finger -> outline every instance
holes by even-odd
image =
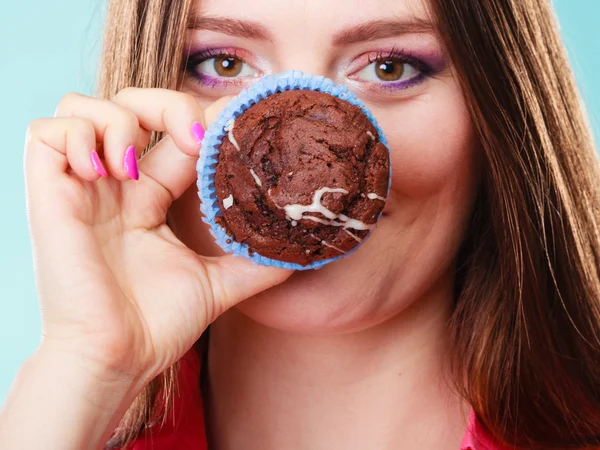
[[[132,146],[136,149],[138,154],[146,147],[150,138],[150,132],[142,127],[134,113],[119,105],[107,100],[93,98],[78,94],[68,94],[61,101],[55,113],[55,117],[81,117],[89,120],[93,123],[98,141],[102,143],[102,151],[107,170],[116,178],[123,181],[132,178],[126,171],[125,164],[126,151]]]
[[[115,103],[121,105],[134,113],[144,128],[156,131],[167,132],[181,151],[190,156],[197,156],[204,136],[204,131],[207,125],[204,119],[204,113],[198,102],[193,96],[177,91],[156,88],[152,89],[132,88],[122,89],[113,99]]]
[[[141,176],[141,182],[145,183],[149,182],[153,182],[169,192],[173,201],[181,196],[185,191],[196,179],[196,164],[198,157],[198,153],[191,155],[180,151],[180,147],[175,143],[173,135],[169,135],[164,138],[144,156],[139,161],[140,172],[145,176]],[[218,101],[208,107],[204,113],[207,120],[205,124],[210,125],[214,120],[220,111],[230,98],[230,97]]]
[[[97,180],[103,173],[103,167],[101,162],[91,156],[96,149],[96,136],[93,124],[89,120],[81,118],[56,118],[52,119],[39,119],[32,122],[27,131],[25,154],[25,165],[29,181],[47,185],[48,182],[53,180],[61,173],[66,174],[66,169],[71,168],[80,178],[90,181]]]
[[[140,183],[154,189],[159,188],[167,191],[172,201],[180,197],[185,191],[196,179],[196,165],[197,157],[188,155],[180,151],[171,136],[167,135],[158,143],[153,147],[151,151],[142,157],[139,162],[140,178]]]
[[[250,297],[281,283],[291,276],[294,271],[273,267],[261,266],[241,257],[230,255],[216,258],[207,258],[207,272],[214,296],[215,306],[215,312],[217,316],[238,303]]]
[[[220,98],[205,109],[204,114],[205,119],[208,127],[215,121],[219,114],[224,108],[234,97],[232,96],[225,96]]]

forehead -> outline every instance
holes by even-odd
[[[299,34],[311,33],[326,34],[333,34],[339,29],[373,20],[417,20],[424,21],[428,20],[427,0],[197,0],[195,9],[200,16],[216,16],[257,22],[262,24],[274,33]]]

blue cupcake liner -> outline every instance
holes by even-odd
[[[251,252],[247,245],[235,241],[214,219],[222,215],[217,199],[214,178],[218,161],[219,149],[223,138],[227,133],[226,129],[229,121],[237,119],[246,109],[273,94],[289,90],[312,90],[330,94],[348,102],[360,108],[375,127],[379,135],[380,141],[389,149],[386,138],[371,113],[359,99],[344,86],[336,84],[331,80],[321,76],[315,76],[294,70],[264,77],[239,94],[229,102],[206,132],[203,141],[197,168],[198,177],[197,182],[198,192],[201,202],[200,209],[204,216],[203,221],[210,225],[210,231],[216,242],[225,252],[244,257],[258,264],[294,270],[307,270],[320,268],[327,264],[348,256],[355,252],[373,232],[368,233],[364,240],[351,250],[339,256],[325,260],[317,261],[305,266],[298,264],[280,261],[262,256],[255,252]],[[388,195],[391,185],[391,163],[388,186]]]

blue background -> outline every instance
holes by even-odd
[[[27,356],[35,350],[39,341],[41,325],[34,284],[31,254],[26,218],[22,158],[25,132],[28,122],[39,117],[51,117],[60,98],[67,92],[76,91],[88,94],[93,92],[95,71],[99,52],[104,8],[103,0],[63,0],[59,2],[36,0],[12,1],[10,8],[4,8],[0,18],[0,97],[2,104],[0,127],[2,138],[2,166],[0,170],[0,202],[3,211],[0,226],[0,404],[3,402],[17,370]],[[563,34],[587,107],[596,136],[600,138],[600,30],[597,23],[600,13],[600,0],[554,0]]]

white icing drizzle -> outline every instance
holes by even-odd
[[[374,142],[376,139],[373,133],[369,131],[365,132],[368,134],[366,135],[369,135]]]
[[[234,201],[233,196],[234,195],[230,195],[230,196],[224,199],[223,201],[223,205],[225,209],[229,209],[233,204]]]
[[[361,243],[363,240],[359,237],[354,234],[346,229],[345,232],[358,242]]]
[[[295,173],[292,171],[288,173],[288,176],[291,176]]]
[[[282,207],[286,212],[287,216],[294,220],[308,219],[320,223],[327,225],[344,227],[344,229],[351,228],[357,230],[369,230],[375,227],[358,220],[350,218],[342,214],[335,214],[321,204],[321,198],[325,192],[348,194],[347,190],[339,188],[331,188],[325,187],[315,191],[311,205],[292,204]],[[317,217],[303,214],[308,212],[316,212],[321,214],[330,220],[321,219]]]
[[[339,216],[326,208],[321,203],[321,199],[324,193],[335,193],[348,194],[347,190],[339,188],[331,188],[325,187],[315,191],[312,203],[308,205],[295,204],[287,205],[283,207],[289,217],[295,220],[300,220],[305,212],[318,212],[330,219],[335,219]]]
[[[352,219],[344,215],[340,214],[339,217],[342,221],[339,225],[335,223],[331,223],[331,225],[342,226],[346,229],[347,228],[351,228],[357,230],[369,230],[373,229],[376,225],[368,225],[361,221],[354,219]],[[336,221],[331,221],[334,222]]]
[[[345,229],[350,228],[357,230],[369,230],[373,229],[376,225],[369,225],[355,219],[351,219],[344,215],[340,215],[340,219],[345,221],[341,222],[334,220],[325,220],[314,216],[306,215],[301,218],[306,219],[319,223],[326,225],[342,227]]]
[[[345,253],[344,251],[337,247],[328,243],[324,240],[322,240],[321,243],[323,245],[333,249],[341,253]]]
[[[314,216],[306,215],[307,216],[302,216],[302,219],[306,219],[311,220],[315,222],[327,225],[329,225],[331,221],[329,220],[320,219],[320,218]]]
[[[253,177],[255,181],[258,186],[262,186],[262,182],[253,169],[250,169],[250,172]]]
[[[320,244],[334,249],[341,253],[345,253],[344,251],[335,246],[328,243],[324,240],[320,240],[315,234],[311,233],[310,236],[319,241],[320,241]]]
[[[385,198],[384,198],[380,196],[375,193],[370,193],[366,196],[370,199],[373,200],[377,199],[385,202]]]
[[[298,224],[299,223],[295,220],[292,220],[291,223],[293,227],[296,227]]]
[[[240,148],[233,134],[233,130],[235,122],[234,119],[230,119],[226,124],[224,130],[228,132],[228,136],[229,140],[234,146],[240,152]]]

